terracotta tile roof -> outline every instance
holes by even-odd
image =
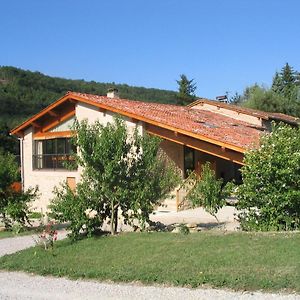
[[[231,104],[223,103],[218,101],[206,99],[205,98],[201,98],[188,105],[188,107],[192,108],[196,105],[203,103],[208,104],[235,111],[253,116],[259,117],[263,119],[270,120],[275,120],[287,122],[296,125],[300,123],[300,119],[299,118],[288,115],[281,113],[277,113],[265,112],[249,108],[239,106]]]
[[[125,114],[135,115],[137,119],[142,118],[168,126],[173,128],[209,138],[218,142],[227,144],[244,149],[247,149],[258,145],[260,135],[261,135],[263,128],[252,126],[251,124],[209,111],[200,110],[196,110],[189,107],[136,101],[116,98],[109,98],[105,96],[101,96],[89,94],[85,94],[73,92],[69,92],[68,95],[76,99],[80,98],[105,106],[109,111],[109,108],[116,109]]]

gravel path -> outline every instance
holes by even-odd
[[[74,281],[63,278],[43,277],[23,273],[11,272],[0,272],[0,299],[4,300],[13,299],[32,300],[36,299],[40,300],[53,299],[63,300],[90,299],[128,299],[132,300],[139,299],[167,300],[196,299],[213,299],[217,300],[232,299],[240,299],[244,300],[251,299],[268,299],[285,300],[300,299],[300,296],[292,295],[266,294],[257,292],[253,293],[231,292],[231,291],[211,289],[193,289],[169,287],[162,287],[144,286],[129,284],[118,284],[102,283],[91,281],[78,280]]]
[[[6,254],[10,254],[27,248],[31,247],[35,245],[35,242],[33,238],[36,235],[26,235],[28,236],[24,236],[9,238],[0,239],[0,256],[2,256]],[[58,239],[62,239],[66,237],[67,234],[65,230],[59,230],[58,233]]]

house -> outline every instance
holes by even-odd
[[[104,96],[70,92],[15,128],[11,133],[18,136],[20,141],[21,153],[22,184],[25,189],[38,185],[40,192],[40,197],[35,204],[36,208],[45,211],[49,202],[53,197],[52,190],[65,180],[73,188],[80,179],[80,169],[71,171],[66,169],[65,160],[72,160],[70,139],[71,135],[70,127],[76,118],[80,121],[86,119],[90,122],[97,120],[104,124],[111,121],[115,114],[120,114],[125,121],[129,131],[137,127],[140,133],[147,132],[162,138],[161,148],[175,163],[180,170],[183,177],[187,176],[188,170],[194,170],[200,174],[203,162],[210,161],[218,177],[222,177],[226,181],[234,179],[237,181],[241,180],[239,169],[243,164],[244,152],[258,145],[261,134],[270,130],[270,121],[282,121],[294,125],[298,125],[298,119],[287,115],[257,111],[206,99],[199,99],[186,107],[173,105],[135,101],[120,98],[115,89]]]

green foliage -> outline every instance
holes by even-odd
[[[105,126],[98,122],[90,125],[86,122],[76,123],[74,129],[77,133],[74,140],[80,154],[76,158],[78,165],[83,168],[82,177],[74,193],[65,185],[60,189],[56,189],[56,198],[52,201],[51,208],[57,219],[62,222],[67,221],[71,222],[72,238],[77,238],[81,230],[85,230],[90,236],[106,219],[110,222],[112,235],[116,231],[119,212],[123,216],[125,223],[131,223],[136,218],[142,226],[149,220],[149,215],[152,211],[154,206],[171,191],[178,179],[174,172],[174,168],[168,164],[165,157],[159,153],[159,139],[146,135],[141,137],[135,129],[134,135],[129,135],[124,121],[116,117],[113,123],[109,123]]]
[[[13,153],[14,154],[18,154],[19,152],[19,145],[18,141],[16,137],[10,136],[9,132],[10,132],[9,128],[7,124],[3,122],[0,122],[0,151]]]
[[[300,224],[300,130],[297,128],[293,128],[286,125],[273,126],[271,134],[261,137],[261,145],[259,149],[249,151],[245,156],[245,166],[242,167],[243,183],[238,190],[238,195],[239,201],[238,206],[242,211],[240,218],[242,228],[246,230],[291,230],[299,228]]]
[[[180,223],[178,229],[179,227],[179,232],[184,235],[186,235],[190,234],[190,230],[188,226],[187,228],[187,225],[183,223]]]
[[[33,72],[11,67],[3,67],[0,67],[0,119],[10,128],[14,127],[30,116],[38,112],[57,99],[62,96],[68,91],[75,91],[84,93],[88,93],[100,95],[106,95],[108,89],[112,87],[119,89],[121,97],[131,99],[146,101],[166,103],[175,103],[176,97],[176,92],[149,88],[137,87],[131,87],[126,84],[104,83],[98,83],[94,81],[89,82],[82,80],[72,80],[47,76],[39,72]]]
[[[37,189],[30,189],[24,192],[17,192],[12,189],[11,185],[19,179],[19,172],[18,167],[12,154],[4,154],[0,153],[0,220],[4,223],[6,227],[11,227],[14,222],[18,222],[24,225],[26,221],[28,221],[29,206],[28,206],[31,201],[34,200],[37,195]]]
[[[223,188],[223,179],[216,179],[215,172],[211,169],[209,161],[202,166],[201,178],[200,178],[195,174],[193,173],[189,176],[193,176],[195,181],[195,185],[189,193],[187,197],[194,207],[202,206],[204,209],[218,220],[216,216],[217,212],[224,206],[226,202],[226,197],[230,196],[231,188],[229,188],[230,184],[226,187]]]
[[[266,88],[262,86],[256,84],[250,87],[246,88],[243,95],[239,99],[242,106],[269,112],[279,112],[295,116],[300,118],[300,98],[299,73],[293,70],[294,69],[287,64],[282,68],[281,72],[276,72],[273,78],[273,81],[271,89]]]
[[[183,74],[181,74],[179,80],[176,80],[177,84],[178,84],[178,88],[177,103],[181,105],[185,105],[195,101],[195,97],[196,83],[192,82],[194,81],[194,79],[190,80]]]

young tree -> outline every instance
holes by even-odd
[[[30,189],[24,192],[18,192],[13,189],[12,184],[19,180],[19,171],[18,166],[13,155],[8,153],[9,154],[4,154],[0,151],[0,219],[5,225],[8,229],[14,222],[18,222],[24,225],[27,220],[28,222],[29,203],[35,199],[37,195],[37,189]]]
[[[52,201],[51,208],[58,221],[71,221],[70,227],[74,238],[78,237],[79,233],[83,228],[89,235],[95,230],[100,227],[106,219],[111,223],[111,233],[115,234],[117,226],[118,215],[122,213],[125,223],[131,223],[137,219],[142,226],[149,219],[149,215],[159,203],[174,187],[178,179],[173,168],[159,152],[159,139],[146,135],[141,137],[136,130],[131,136],[121,118],[115,118],[114,122],[104,126],[97,122],[91,125],[86,122],[76,123],[75,128],[76,135],[74,141],[79,150],[77,158],[78,165],[83,168],[81,181],[77,185],[74,193],[65,185],[60,189],[56,189],[56,198]]]
[[[262,137],[260,148],[248,152],[245,156],[245,166],[242,167],[243,183],[238,190],[238,195],[239,201],[238,206],[242,211],[240,218],[242,228],[246,230],[282,230],[299,229],[300,223],[300,132],[299,128],[293,128],[287,125],[276,126],[274,125],[271,133]]]
[[[217,214],[220,209],[226,204],[226,199],[230,194],[232,186],[230,183],[228,186],[223,187],[223,179],[217,179],[214,171],[212,170],[209,162],[208,162],[202,166],[201,178],[199,178],[196,174],[192,174],[193,178],[195,182],[194,186],[189,193],[187,197],[189,201],[191,201],[193,207],[197,207],[201,206],[206,211],[210,214],[215,217],[218,222]]]
[[[196,83],[192,82],[194,81],[194,79],[190,80],[189,81],[185,74],[181,74],[180,77],[180,79],[176,81],[179,87],[177,98],[177,100],[178,104],[183,105],[189,104],[195,100],[195,91],[197,87],[196,88]]]

